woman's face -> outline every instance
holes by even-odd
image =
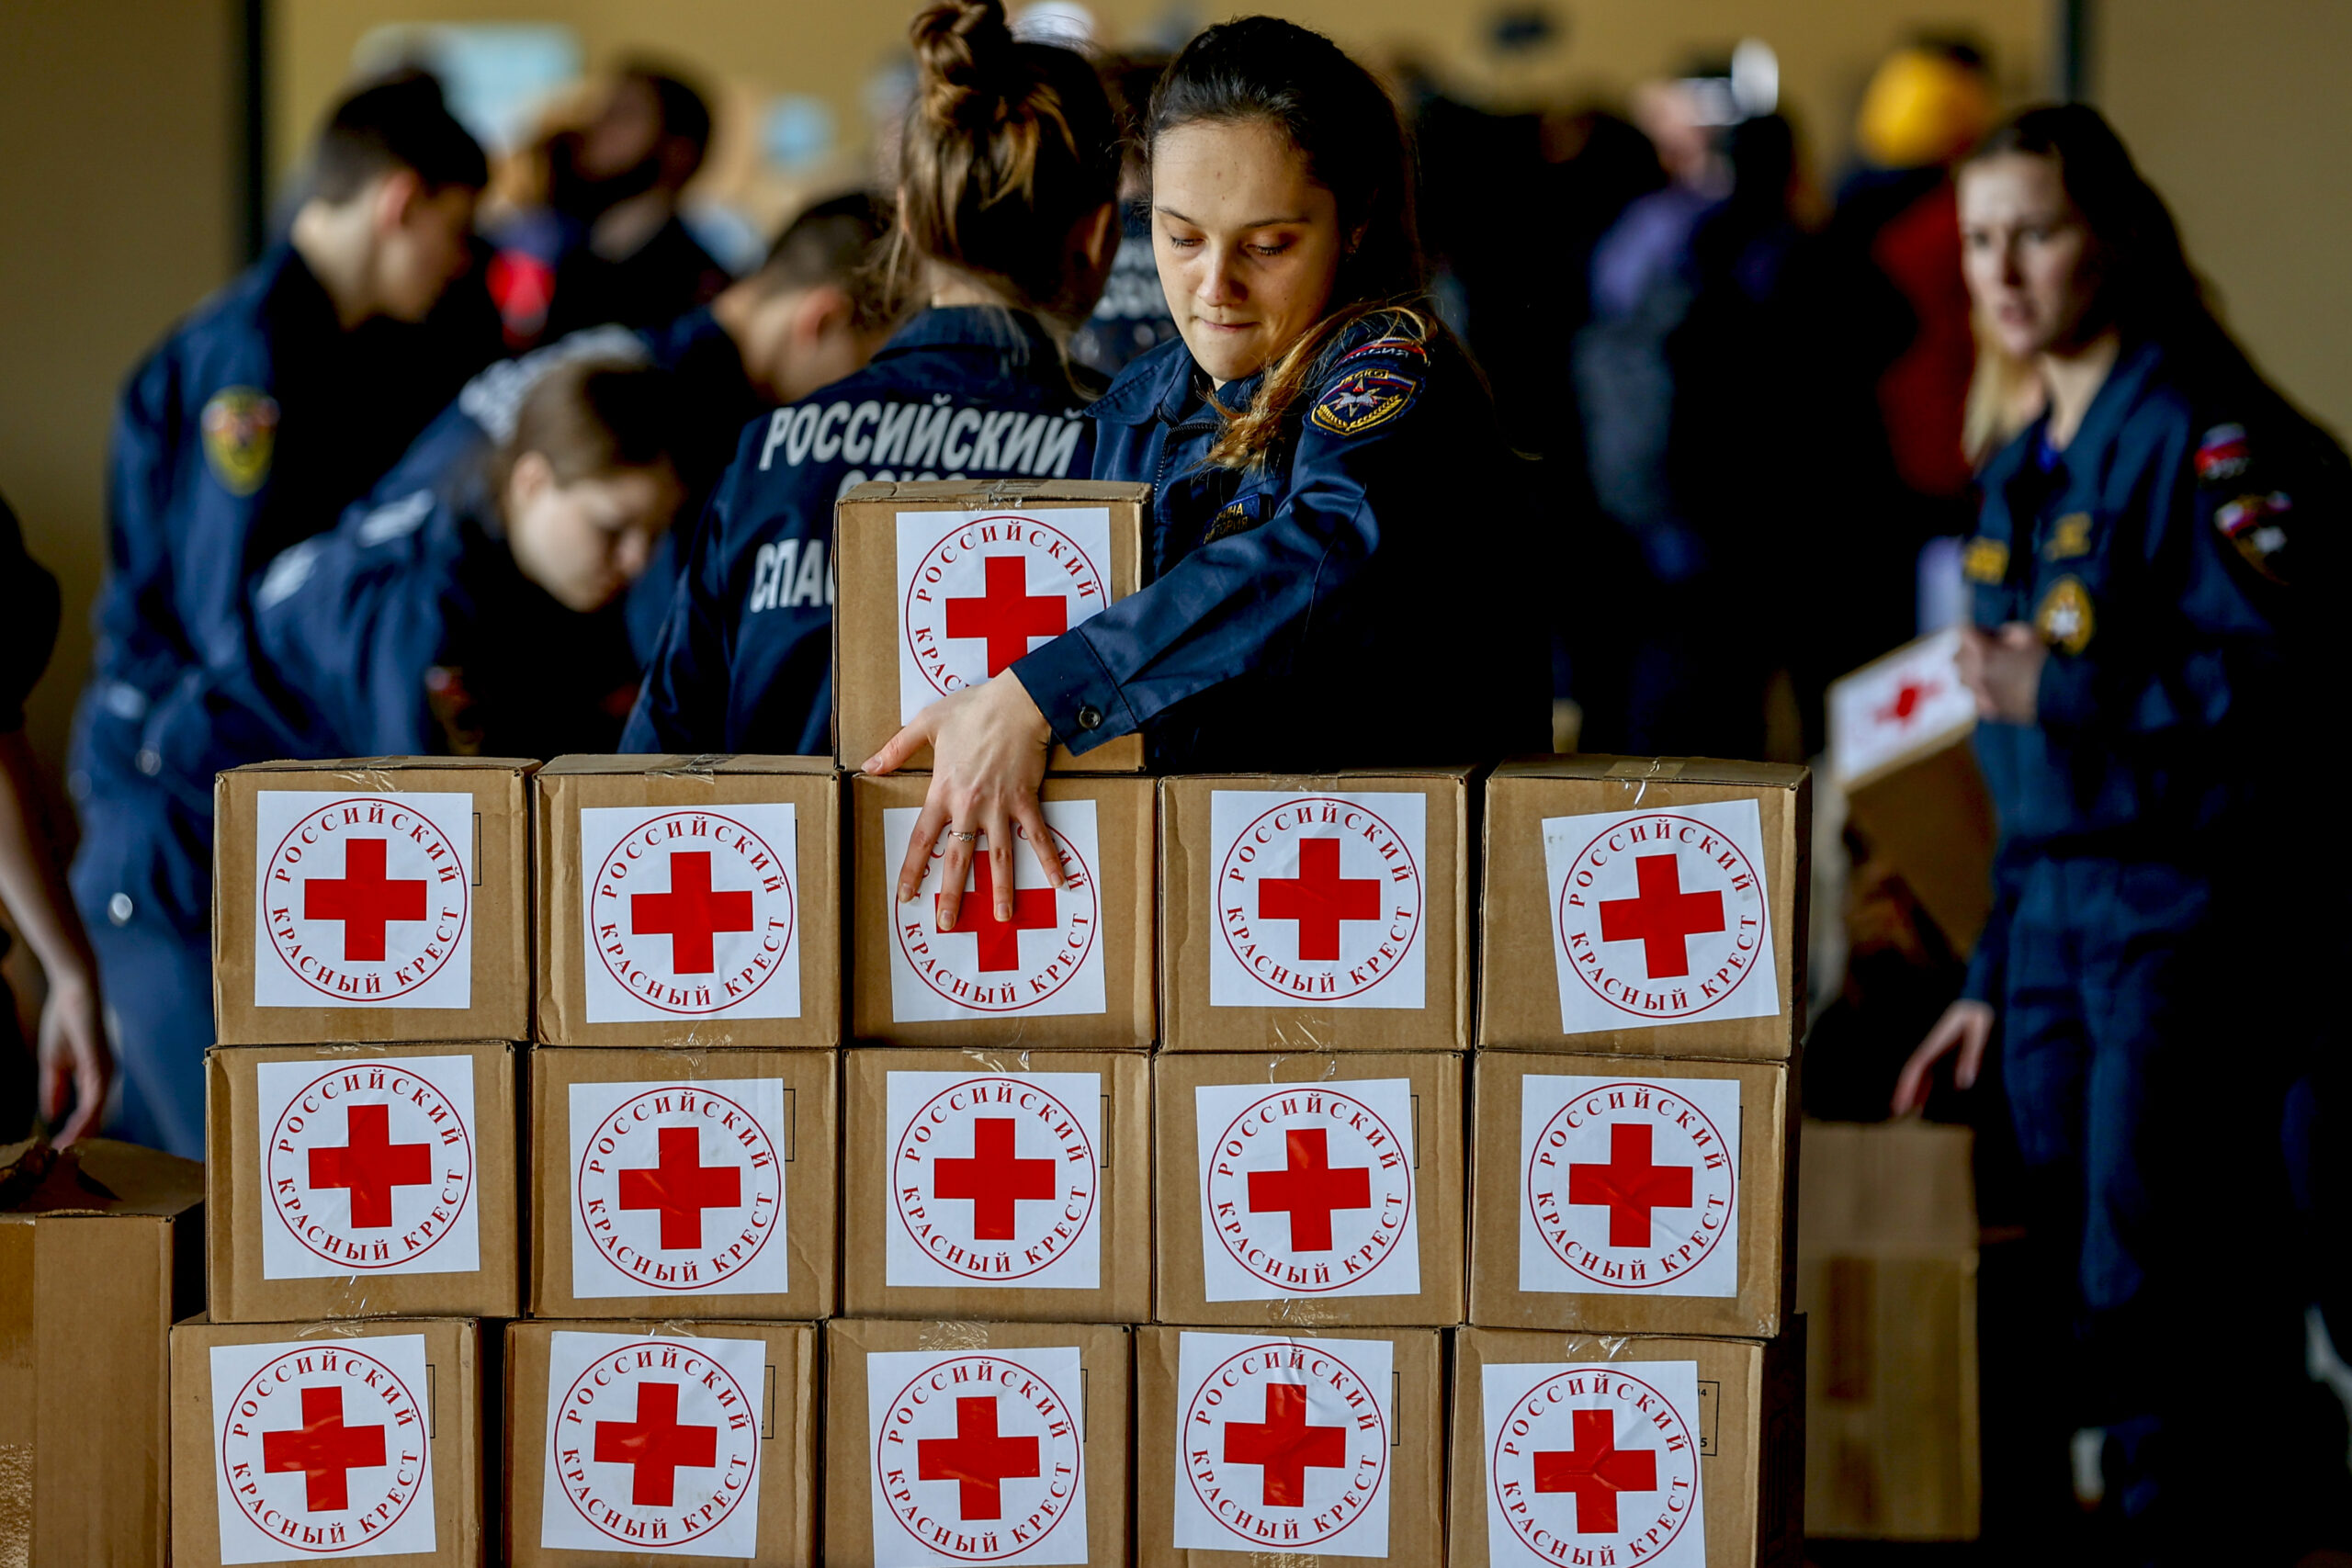
[[[671,523],[684,493],[669,468],[621,469],[561,484],[545,457],[535,451],[518,457],[509,482],[506,513],[508,538],[520,570],[567,608],[584,615],[603,609],[645,571],[652,550]]]
[[[1252,375],[1276,359],[1326,313],[1344,246],[1335,196],[1308,177],[1305,158],[1278,127],[1262,119],[1193,122],[1160,133],[1153,149],[1152,186],[1154,251],[1168,305],[1192,355],[1218,385]]]
[[[1964,276],[1978,316],[2005,354],[2022,360],[2074,347],[2099,288],[2098,247],[2085,220],[2067,194],[2056,161],[2035,154],[2005,152],[1963,165],[1959,177],[1958,193]]]

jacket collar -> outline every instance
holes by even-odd
[[[1063,362],[1061,349],[1038,318],[1027,312],[1000,306],[974,305],[924,308],[896,333],[875,356],[877,361],[901,355],[937,349],[976,349],[998,354],[1009,367],[1060,367]]]
[[[1127,365],[1108,393],[1086,411],[1098,423],[1137,426],[1156,419],[1170,425],[1216,423],[1218,418],[1193,359],[1180,337],[1159,345]],[[1228,410],[1247,408],[1254,400],[1264,378],[1261,371],[1217,389],[1214,402]]]

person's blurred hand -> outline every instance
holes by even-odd
[[[1974,695],[1980,717],[2020,726],[2035,722],[2037,713],[2039,680],[2048,655],[2047,647],[2032,626],[2013,621],[1993,631],[1963,625],[1956,661],[1960,676]]]
[[[61,1146],[71,1144],[92,1130],[103,1113],[115,1066],[105,1033],[96,986],[88,976],[52,974],[39,1028],[38,1058],[40,1111],[43,1119],[54,1124],[63,1109],[69,1087],[74,1100],[72,1115],[55,1133],[54,1142]]]
[[[1925,1109],[1935,1070],[1945,1056],[1958,1053],[1953,1076],[1959,1089],[1972,1089],[1980,1076],[1995,1022],[1995,1010],[1989,1003],[1963,998],[1951,1003],[1909,1058],[1898,1078],[1892,1100],[1892,1113],[1898,1116],[1911,1115]]]

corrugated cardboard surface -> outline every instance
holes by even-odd
[[[1300,1334],[1335,1339],[1387,1339],[1393,1347],[1396,1404],[1389,1472],[1388,1562],[1398,1564],[1437,1564],[1445,1562],[1445,1410],[1442,1335],[1435,1330],[1334,1328],[1299,1329]],[[1349,1557],[1179,1549],[1173,1545],[1175,1490],[1180,1455],[1177,1402],[1181,1327],[1151,1325],[1136,1331],[1136,1548],[1133,1561],[1146,1568],[1294,1568],[1308,1563],[1337,1564],[1368,1560]]]
[[[695,1563],[749,1562],[755,1568],[803,1568],[816,1562],[817,1328],[801,1323],[628,1320],[560,1321],[539,1319],[506,1325],[505,1399],[507,1416],[503,1525],[506,1562],[518,1568],[633,1568],[650,1562]],[[667,1338],[718,1337],[763,1340],[767,1348],[766,1408],[762,1412],[756,1557],[719,1559],[697,1554],[609,1552],[543,1548],[539,1543],[548,1453],[548,1374],[550,1335],[560,1331],[658,1336]]]
[[[371,1568],[463,1568],[490,1562],[484,1482],[486,1424],[480,1324],[458,1319],[379,1319],[361,1322],[219,1325],[200,1316],[176,1325],[171,1333],[172,1537],[175,1568],[216,1568],[220,1562],[219,1479],[209,1353],[211,1347],[311,1340],[325,1346],[400,1335],[424,1335],[433,1408],[430,1429],[436,1550],[431,1552],[399,1552],[364,1558]]]
[[[833,1313],[836,1293],[838,1055],[796,1051],[628,1051],[547,1048],[532,1053],[531,1118],[533,1160],[530,1292],[532,1315],[558,1317],[641,1317],[655,1311],[671,1317],[819,1319]],[[785,1085],[787,1123],[782,1137],[786,1234],[769,1244],[788,1247],[790,1292],[783,1294],[675,1295],[659,1292],[638,1297],[575,1297],[573,1292],[571,1212],[574,1190],[570,1119],[571,1086],[585,1082],[691,1082],[736,1077],[778,1077]]]
[[[1959,954],[1971,952],[1989,913],[1992,901],[1992,867],[1998,826],[1971,740],[1963,737],[1882,772],[1849,791],[1848,817],[1874,850],[1891,861]]]
[[[1348,771],[1328,775],[1199,775],[1165,778],[1160,784],[1162,970],[1166,1050],[1462,1051],[1472,1044],[1474,830],[1476,769]],[[1427,864],[1423,866],[1425,1005],[1419,1009],[1315,1007],[1311,1002],[1246,1007],[1212,1006],[1210,952],[1221,939],[1216,906],[1210,797],[1218,790],[1276,791],[1309,795],[1329,792],[1419,793],[1427,797]]]
[[[1139,1322],[1150,1317],[1151,1149],[1150,1058],[1134,1053],[1044,1051],[1010,1053],[856,1049],[845,1054],[842,1148],[843,1255],[842,1314],[856,1317],[1096,1323]],[[883,1236],[890,1219],[888,1193],[887,1074],[895,1071],[998,1073],[1095,1072],[1102,1075],[1100,1287],[1094,1290],[888,1286]]]
[[[1566,756],[1505,762],[1488,779],[1484,826],[1479,1044],[1488,1047],[1767,1060],[1786,1059],[1804,1032],[1811,837],[1811,774],[1794,766],[1712,760]],[[1564,1035],[1556,983],[1554,929],[1543,833],[1544,818],[1655,809],[1742,799],[1758,802],[1780,998],[1779,1016],[1690,1021]]]
[[[1202,1326],[1260,1326],[1316,1334],[1327,1325],[1451,1325],[1464,1317],[1466,1150],[1464,1145],[1465,1058],[1452,1054],[1293,1055],[1164,1055],[1155,1059],[1157,1320]],[[1195,1089],[1205,1084],[1248,1083],[1315,1085],[1399,1077],[1412,1080],[1419,1292],[1412,1295],[1304,1296],[1280,1301],[1206,1302],[1204,1296]]]
[[[513,1316],[522,1302],[521,1048],[502,1043],[450,1043],[406,1045],[357,1044],[216,1047],[207,1055],[208,1267],[210,1314],[214,1323],[279,1323],[350,1317]],[[339,1064],[457,1055],[474,1062],[476,1181],[473,1199],[479,1210],[480,1269],[473,1272],[356,1274],[350,1277],[267,1280],[264,1276],[260,1210],[264,1202],[256,1066],[263,1062],[315,1062],[322,1074]]]
[[[831,1048],[841,1043],[843,1010],[842,927],[844,912],[840,874],[842,782],[830,759],[775,756],[558,758],[536,774],[534,805],[537,977],[535,1038],[543,1044],[696,1048]],[[791,868],[799,961],[800,1016],[794,1019],[690,1018],[591,1022],[587,1017],[584,976],[596,958],[588,951],[582,912],[583,870],[580,863],[579,814],[583,807],[638,807],[687,808],[789,802],[797,808],[797,864]]]
[[[896,516],[901,510],[1049,512],[1075,507],[1109,508],[1111,525],[1110,592],[1113,601],[1135,592],[1140,584],[1141,542],[1151,487],[1134,483],[1070,479],[869,482],[854,488],[837,503],[835,536],[836,610],[834,617],[835,726],[842,765],[854,771],[899,731],[899,626]],[[1142,737],[1131,733],[1076,757],[1057,745],[1048,759],[1049,770],[1135,773],[1144,767]],[[907,765],[930,769],[932,754],[926,746]]]
[[[1485,1568],[1490,1563],[1482,1369],[1488,1362],[1638,1364],[1645,1361],[1695,1360],[1701,1387],[1701,1488],[1709,1563],[1745,1568],[1797,1568],[1804,1559],[1804,1320],[1796,1318],[1787,1333],[1770,1341],[1498,1331],[1471,1327],[1454,1336],[1451,1546],[1447,1561],[1455,1568]]]
[[[884,810],[922,807],[932,779],[929,774],[860,775],[852,780],[854,847],[854,1032],[860,1041],[901,1045],[962,1047],[996,1051],[1061,1047],[1101,1049],[1141,1048],[1152,1045],[1157,1032],[1155,924],[1155,781],[1144,778],[1048,777],[1042,789],[1043,801],[1095,801],[1102,864],[1096,868],[1107,1011],[1098,1014],[985,1017],[935,1021],[892,1021],[889,922],[903,912],[927,920],[929,910],[895,902],[899,864],[887,863],[883,826]],[[1015,854],[1031,854],[1028,845],[1015,844]]]
[[[1603,1333],[1662,1333],[1769,1338],[1778,1335],[1793,1301],[1793,1251],[1787,1200],[1798,1137],[1791,1071],[1785,1065],[1511,1054],[1482,1055],[1476,1063],[1474,1084],[1470,1320],[1489,1327],[1557,1327]],[[1740,1085],[1738,1294],[1733,1297],[1666,1296],[1642,1292],[1571,1293],[1520,1291],[1520,1221],[1524,1190],[1521,1080],[1529,1075],[1736,1079]]]
[[[224,1044],[273,1044],[321,1041],[523,1040],[528,1037],[531,980],[529,783],[536,761],[512,759],[378,758],[311,762],[276,761],[221,773],[215,783],[214,1006],[217,1041]],[[475,885],[471,891],[471,1005],[466,1008],[303,1008],[254,1006],[255,795],[262,790],[345,790],[356,793],[465,792],[473,794],[476,812]]]
[[[1131,1328],[1124,1325],[1056,1325],[839,1319],[826,1325],[825,1561],[829,1568],[870,1568],[875,1561],[872,1507],[875,1451],[866,1377],[868,1353],[901,1351],[984,1351],[1076,1347],[1084,1382],[1083,1456],[1088,1532],[1084,1560],[1101,1564],[1124,1562],[1128,1536]]]

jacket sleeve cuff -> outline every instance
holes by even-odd
[[[2098,666],[2086,659],[2052,652],[2045,660],[2038,683],[2036,721],[2057,728],[2078,728],[2090,723],[2098,713],[2095,691]]]
[[[1080,629],[1056,637],[1008,667],[1041,711],[1058,743],[1076,755],[1140,728],[1140,720],[1129,705],[1124,693]]]

